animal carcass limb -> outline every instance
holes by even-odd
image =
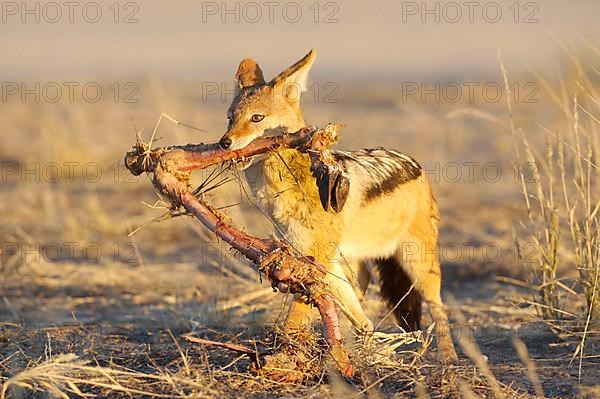
[[[319,310],[324,326],[324,335],[339,370],[346,376],[353,376],[354,369],[343,346],[336,303],[324,281],[326,270],[312,259],[295,253],[289,244],[279,240],[254,237],[235,228],[217,211],[194,195],[189,186],[190,171],[204,168],[230,160],[238,160],[281,149],[292,148],[309,154],[312,164],[311,169],[316,178],[323,206],[337,212],[341,210],[348,194],[348,181],[327,149],[337,140],[337,125],[329,125],[322,129],[306,128],[292,134],[258,138],[242,149],[230,151],[222,150],[217,144],[162,147],[152,150],[139,140],[134,147],[125,157],[125,164],[132,174],[139,175],[145,172],[151,174],[154,187],[176,208],[183,207],[206,227],[258,266],[260,272],[268,278],[275,290],[303,295]]]

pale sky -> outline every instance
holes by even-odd
[[[25,10],[20,2],[3,2],[0,26],[0,69],[5,77],[78,79],[82,77],[131,75],[139,73],[190,78],[196,76],[220,78],[233,75],[240,58],[251,56],[261,63],[268,78],[301,57],[312,47],[319,50],[314,72],[317,76],[356,79],[395,79],[398,75],[427,76],[454,76],[475,72],[492,73],[498,70],[496,47],[501,46],[507,65],[513,69],[530,67],[546,69],[556,68],[561,50],[556,37],[578,51],[586,48],[586,42],[600,45],[600,2],[591,0],[495,1],[427,2],[427,9],[422,9],[421,2],[384,0],[380,1],[285,1],[227,2],[224,9],[221,1],[153,1],[122,2],[96,1],[99,7],[82,2],[72,8],[61,6],[59,18],[56,9],[29,1]],[[102,13],[99,22],[92,23],[98,7]],[[124,23],[126,19],[139,22]]]

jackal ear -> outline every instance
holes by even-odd
[[[273,87],[276,90],[281,90],[282,94],[290,101],[299,101],[301,92],[306,91],[307,85],[308,74],[313,64],[316,57],[316,50],[313,49],[300,60],[279,74],[269,82],[269,86]]]
[[[235,76],[237,81],[237,89],[239,90],[257,85],[265,84],[265,82],[262,71],[258,64],[252,59],[246,58],[241,61]]]

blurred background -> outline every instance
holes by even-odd
[[[431,179],[442,214],[440,256],[444,272],[444,296],[451,297],[503,385],[519,379],[515,392],[533,392],[536,385],[521,377],[523,368],[511,344],[515,333],[522,337],[535,359],[545,359],[539,370],[546,395],[572,397],[580,386],[593,385],[599,370],[593,360],[581,357],[581,369],[565,367],[582,337],[581,316],[591,314],[589,274],[584,266],[598,263],[596,224],[598,125],[600,2],[577,0],[443,2],[427,1],[313,1],[282,2],[112,1],[86,2],[0,2],[0,240],[0,368],[4,381],[53,358],[48,345],[57,353],[70,353],[108,367],[126,367],[144,373],[150,358],[162,372],[187,373],[185,361],[164,353],[179,353],[167,330],[179,334],[192,330],[234,339],[263,334],[266,328],[282,320],[289,298],[272,294],[242,258],[186,217],[156,222],[165,213],[147,177],[131,177],[121,163],[139,130],[147,140],[156,127],[159,145],[217,141],[226,129],[226,111],[233,97],[233,77],[241,58],[254,57],[268,80],[315,48],[318,54],[302,101],[306,122],[319,126],[331,121],[346,124],[338,148],[349,149],[382,146],[400,150],[419,160]],[[274,228],[232,181],[215,190],[210,202],[226,208],[235,223],[256,234],[270,235]],[[364,303],[369,316],[384,329],[394,330],[374,283]],[[208,350],[195,364],[200,380],[215,363],[225,368],[214,378],[223,383],[231,356]],[[561,182],[561,173],[568,183],[548,198],[541,195]],[[163,113],[200,131],[159,119]],[[191,392],[213,395],[201,387],[189,385]],[[567,157],[562,169],[555,163],[560,152]],[[166,382],[158,391],[169,396],[173,392]],[[235,365],[236,378],[251,378]],[[309,386],[303,395],[322,395]],[[575,207],[567,198],[582,198]],[[587,240],[576,240],[580,229]],[[198,172],[198,183],[208,175]],[[385,385],[385,395],[396,388]]]
[[[326,2],[200,2],[183,0],[169,5],[156,1],[124,2],[83,2],[68,6],[53,7],[52,3],[20,2],[5,2],[2,23],[2,70],[5,77],[41,76],[66,78],[120,76],[142,76],[156,74],[183,77],[193,81],[230,78],[241,57],[252,56],[264,64],[267,75],[272,75],[312,47],[319,51],[319,60],[313,75],[316,79],[328,78],[374,81],[392,81],[428,77],[463,77],[472,73],[496,75],[498,70],[496,48],[504,48],[506,65],[511,69],[540,68],[556,71],[562,54],[556,41],[587,50],[585,42],[594,43],[600,29],[595,18],[600,8],[595,2],[549,0],[541,2],[496,1],[475,3],[422,1],[412,2],[385,0],[366,4],[360,1]]]

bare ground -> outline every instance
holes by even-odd
[[[453,182],[434,168],[434,185],[443,218],[442,240],[445,296],[450,305],[456,341],[462,336],[479,347],[501,387],[495,392],[487,377],[461,349],[461,365],[445,369],[436,364],[434,344],[421,357],[418,344],[401,346],[385,360],[373,362],[355,350],[359,373],[355,379],[344,381],[328,370],[316,353],[315,374],[301,385],[271,382],[250,370],[251,360],[228,350],[189,343],[181,337],[190,332],[206,338],[267,348],[273,345],[273,326],[282,321],[289,298],[272,292],[240,258],[189,220],[181,218],[148,225],[130,239],[126,233],[163,213],[140,204],[155,202],[150,183],[143,178],[130,181],[122,168],[111,169],[134,140],[129,113],[138,116],[138,124],[150,131],[159,112],[172,109],[179,119],[214,132],[205,141],[216,140],[222,127],[225,104],[185,104],[174,94],[124,112],[115,104],[77,109],[42,106],[37,120],[18,103],[6,114],[15,120],[0,123],[10,134],[3,137],[2,161],[30,167],[35,162],[95,161],[102,166],[103,178],[92,184],[79,176],[72,182],[61,179],[55,183],[18,174],[4,179],[0,209],[2,244],[2,273],[0,277],[0,372],[3,384],[11,382],[10,397],[32,397],[29,388],[38,388],[37,398],[68,391],[68,397],[160,397],[428,397],[468,396],[465,385],[479,396],[534,397],[535,384],[513,344],[516,337],[525,343],[546,397],[596,397],[600,378],[600,350],[594,341],[589,342],[581,360],[573,355],[578,340],[556,334],[535,313],[522,264],[515,258],[513,240],[524,214],[517,187],[507,168],[502,180],[493,184],[481,180]],[[307,104],[316,124],[333,120],[351,125],[343,148],[381,145],[399,148],[421,160],[434,159],[443,163],[455,160],[498,161],[503,168],[510,164],[512,147],[505,125],[450,117],[442,104],[422,112],[423,104],[398,106],[391,93],[372,91],[382,98],[320,106]],[[245,202],[229,210],[233,220],[251,230],[265,235],[272,230],[268,222],[241,196],[234,181],[215,194],[214,202],[223,205]],[[373,283],[364,302],[368,313],[383,332],[398,333],[378,298],[377,285]],[[162,143],[202,141],[192,135],[167,125]],[[526,124],[544,110],[526,108],[520,116]],[[491,115],[503,115],[499,106],[479,103],[478,107]],[[482,252],[492,244],[502,249],[499,257]],[[568,268],[562,272],[566,279],[574,274]],[[457,243],[461,253],[452,252]]]

